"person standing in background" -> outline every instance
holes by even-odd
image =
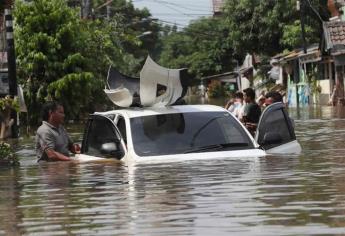
[[[227,109],[228,110],[238,118],[242,117],[241,116],[241,112],[243,107],[243,93],[239,91],[238,91],[234,94],[234,98],[229,100],[225,107],[225,109]]]
[[[245,104],[244,111],[242,121],[252,135],[255,133],[257,126],[257,122],[258,124],[261,114],[261,109],[257,103],[255,101],[255,92],[252,88],[248,88],[244,90],[243,91]]]

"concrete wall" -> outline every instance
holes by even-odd
[[[321,88],[321,94],[319,96],[319,105],[327,105],[328,102],[330,98],[330,96],[332,92],[331,85],[329,80],[320,80],[318,81]]]

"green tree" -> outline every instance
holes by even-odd
[[[51,0],[36,0],[29,3],[21,1],[16,1],[15,15],[16,19],[16,28],[15,26],[17,59],[20,82],[24,85],[24,90],[29,111],[30,123],[36,123],[38,120],[38,116],[42,103],[51,98],[58,99],[65,107],[69,118],[73,118],[82,111],[89,102],[86,98],[91,97],[95,82],[93,74],[86,70],[86,58],[80,53],[80,49],[84,46],[82,40],[78,13],[73,9],[69,8],[63,0],[49,1]]]
[[[206,75],[223,72],[228,70],[233,67],[232,59],[233,53],[231,45],[225,40],[228,33],[226,26],[221,18],[201,18],[201,19],[193,22],[187,27],[181,31],[176,32],[173,30],[163,38],[163,45],[162,52],[160,56],[160,63],[168,67],[184,67],[189,68],[189,72],[199,78]]]
[[[159,35],[161,27],[152,17],[148,9],[136,9],[131,1],[121,0],[113,1],[106,5],[105,5],[103,0],[94,0],[95,12],[94,18],[106,22],[116,22],[117,30],[113,34],[119,34],[127,36],[117,41],[119,42],[126,54],[126,58],[127,64],[131,67],[122,72],[131,75],[138,75],[144,61],[149,53],[154,58],[158,52],[157,51]],[[123,67],[123,63],[117,66]],[[113,35],[117,38],[120,36]],[[115,53],[113,56],[118,57]],[[118,68],[119,69],[125,69],[123,68]]]
[[[296,0],[269,0],[265,1],[249,0],[232,0],[226,2],[225,9],[225,19],[229,26],[229,35],[228,39],[232,44],[236,54],[243,56],[248,52],[255,52],[259,54],[273,55],[287,49],[291,49],[302,46],[300,20],[300,14],[296,9]],[[324,9],[327,9],[327,1],[314,1],[313,5],[310,5],[305,1],[307,5],[305,14],[306,24],[306,34],[307,44],[318,43],[320,39],[321,32],[320,21],[313,10],[317,11],[321,9],[321,15],[326,18],[327,14]]]
[[[103,91],[109,65],[113,65],[122,72],[131,75],[136,74],[144,58],[148,53],[148,49],[143,48],[144,41],[136,36],[150,28],[158,35],[159,27],[149,24],[144,27],[128,22],[127,14],[141,20],[150,15],[147,10],[139,11],[133,8],[132,4],[125,1],[115,1],[111,6],[114,11],[107,17],[101,16],[103,8],[96,9],[95,14],[91,19],[84,20],[80,18],[80,9],[77,4],[67,5],[66,1],[62,0],[51,1],[47,0],[34,0],[29,3],[18,0],[15,9],[16,25],[15,29],[18,70],[20,82],[25,85],[24,89],[29,112],[30,124],[38,121],[38,116],[42,103],[48,99],[54,98],[60,100],[65,107],[68,118],[74,119],[84,112],[90,112],[104,106],[107,101]],[[139,27],[134,29],[130,27]]]
[[[160,63],[168,67],[187,67],[195,76],[199,78],[203,76],[228,71],[234,68],[237,61],[241,62],[247,53],[256,53],[264,58],[272,56],[285,50],[291,50],[302,46],[300,14],[296,9],[296,0],[269,0],[265,1],[251,0],[229,0],[225,2],[224,15],[214,18],[205,18],[195,21],[185,28],[175,33],[172,29],[164,31],[162,40],[163,44],[160,56]],[[306,6],[306,11],[304,16],[306,21],[306,36],[307,44],[320,43],[321,30],[320,19],[315,12],[319,12],[322,19],[328,19],[327,0],[317,1],[315,0]]]

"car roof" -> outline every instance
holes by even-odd
[[[141,108],[135,107],[123,109],[115,110],[104,112],[97,112],[94,114],[107,115],[120,114],[126,117],[131,118],[145,116],[164,114],[182,113],[197,112],[222,112],[226,111],[225,109],[219,106],[211,105],[175,105],[177,106],[173,106],[151,107],[145,107]]]

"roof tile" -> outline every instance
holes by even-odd
[[[331,21],[326,23],[326,28],[328,29],[329,33],[330,39],[333,45],[340,45],[338,44],[344,45],[345,39],[345,22],[343,21]],[[345,0],[343,0],[344,1],[345,3]]]

